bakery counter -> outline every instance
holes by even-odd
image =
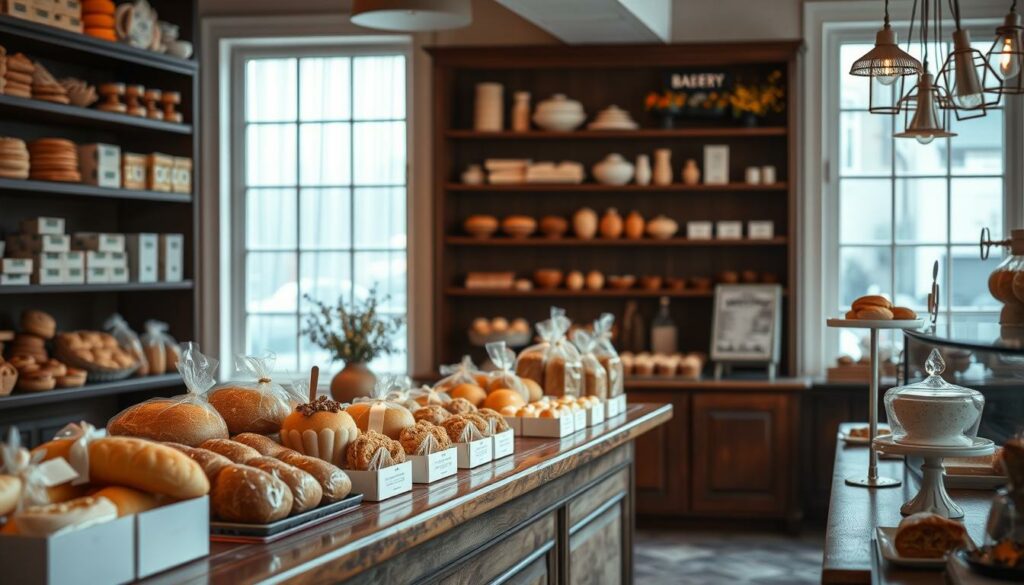
[[[917,477],[908,471],[902,460],[880,459],[878,467],[879,475],[902,479],[902,486],[882,489],[866,489],[845,485],[845,477],[867,474],[868,450],[866,446],[846,446],[840,441],[835,449],[835,460],[823,558],[822,583],[865,583],[899,585],[940,584],[947,582],[941,570],[915,569],[902,569],[890,565],[879,556],[874,540],[876,526],[897,526],[902,518],[899,507],[917,493],[919,482]],[[960,490],[950,489],[949,494],[965,511],[963,522],[972,539],[979,543],[984,541],[984,529],[994,492],[987,490]]]
[[[323,583],[345,581],[356,583],[457,582],[487,582],[510,579],[516,582],[632,582],[634,439],[664,425],[674,416],[670,405],[632,403],[624,415],[562,439],[516,438],[516,454],[471,470],[460,470],[457,476],[428,485],[415,485],[412,492],[378,503],[365,503],[346,515],[268,544],[212,543],[210,556],[148,579],[145,583],[201,583],[224,584],[272,582]]]

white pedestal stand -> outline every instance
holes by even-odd
[[[870,329],[870,350],[869,355],[870,371],[869,394],[869,463],[867,476],[853,476],[845,479],[846,484],[851,486],[871,488],[894,487],[901,485],[901,481],[895,478],[879,477],[877,468],[878,460],[878,455],[874,445],[874,440],[877,435],[878,420],[878,392],[880,369],[878,359],[878,332],[882,329],[916,329],[922,326],[924,320],[863,320],[827,319],[827,326],[835,328]]]
[[[994,443],[991,439],[974,438],[971,445],[961,446],[931,446],[911,445],[895,442],[892,436],[884,436],[874,439],[873,444],[880,453],[918,456],[923,458],[921,483],[919,491],[913,498],[902,505],[901,514],[908,515],[920,512],[931,512],[947,518],[955,519],[964,517],[964,510],[952,500],[945,489],[943,458],[948,457],[969,457],[989,455],[994,452]]]

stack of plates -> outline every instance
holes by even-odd
[[[595,130],[634,130],[638,128],[637,122],[633,121],[629,113],[615,105],[612,105],[598,113],[594,121],[588,124],[588,129]]]

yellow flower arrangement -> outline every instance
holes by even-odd
[[[746,84],[737,82],[729,99],[729,103],[736,117],[747,112],[761,118],[770,113],[782,113],[785,109],[785,90],[781,84],[782,72],[774,69],[768,76],[764,84]]]

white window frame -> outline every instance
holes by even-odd
[[[827,353],[837,345],[838,333],[825,328],[824,320],[835,313],[838,295],[839,203],[838,199],[839,133],[839,76],[849,74],[839,70],[838,48],[844,41],[871,41],[881,22],[881,2],[807,2],[804,6],[804,34],[808,47],[804,82],[805,114],[810,123],[804,124],[803,147],[804,155],[803,184],[799,218],[802,233],[798,287],[802,304],[798,329],[799,370],[807,375],[821,376],[835,356]],[[1020,98],[1008,100],[1004,111],[1004,123],[1007,129],[1004,146],[1004,226],[994,226],[1007,234],[1009,227],[1023,225],[1024,203],[1019,195],[1024,184],[1024,170],[1018,162],[1024,152],[1024,127]],[[963,26],[977,31],[972,37],[977,41],[995,37],[995,29],[1008,9],[1008,3],[989,0],[981,0],[971,5]],[[903,18],[910,17],[911,1],[891,2],[891,14]],[[941,267],[940,280],[944,295],[948,294],[950,280],[945,267]],[[893,28],[905,35],[907,22],[898,18],[893,20]]]

